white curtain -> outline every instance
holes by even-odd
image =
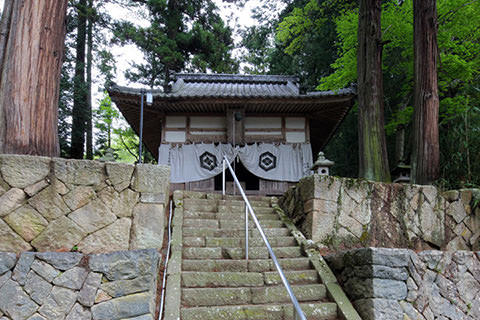
[[[261,178],[269,180],[296,182],[305,176],[312,174],[310,169],[313,164],[311,144],[274,144],[261,143],[235,148],[229,144],[200,144],[176,145],[162,144],[159,149],[159,164],[171,165],[171,182],[180,183],[198,181],[207,179],[222,173],[222,157],[226,156],[230,164],[238,156],[243,165],[253,174]]]

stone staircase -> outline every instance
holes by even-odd
[[[238,320],[243,319],[294,319],[293,306],[258,231],[251,219],[249,223],[249,260],[245,261],[245,206],[240,197],[188,192],[176,192],[174,198],[175,203],[172,251],[172,258],[169,265],[165,319],[199,320],[218,319]],[[299,302],[308,319],[361,319],[345,316],[344,301],[341,309],[322,281],[321,272],[316,269],[299,244],[298,231],[294,232],[298,237],[292,235],[292,224],[285,224],[285,216],[281,217],[272,206],[276,206],[276,198],[264,197],[249,197],[252,206],[265,232]],[[324,262],[320,269],[329,267]],[[327,276],[332,277],[331,271]]]

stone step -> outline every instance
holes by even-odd
[[[218,213],[220,213],[220,215],[226,215],[228,214],[233,215],[244,214],[245,211],[245,207],[219,205],[217,208]],[[255,215],[266,214],[270,214],[274,213],[274,209],[270,207],[261,207],[255,206],[251,208],[254,210]],[[210,210],[205,210],[208,211],[212,211]]]
[[[203,219],[221,219],[225,220],[244,221],[245,217],[245,212],[237,212],[233,213],[231,212],[225,213],[207,212],[195,211],[185,210],[184,213],[184,218]],[[271,213],[267,214],[256,214],[258,220],[280,220],[280,217],[275,213]]]
[[[217,219],[217,213],[215,212],[208,212],[198,211],[184,210],[184,218],[189,218],[208,219]]]
[[[240,220],[222,219],[220,220],[219,221],[219,227],[222,229],[240,229],[245,228],[245,221]],[[284,226],[283,222],[280,220],[259,220],[260,226],[263,228],[280,228]],[[254,223],[250,218],[249,221],[249,229],[253,229],[257,227],[255,225]]]
[[[209,228],[187,227],[183,227],[183,236],[186,237],[245,237],[245,229],[227,229]],[[265,228],[264,231],[267,237],[290,236],[290,232],[288,228]],[[250,237],[260,237],[259,230],[253,229],[250,233]]]
[[[188,307],[211,306],[240,305],[245,304],[290,303],[290,298],[285,288],[282,284],[281,286],[242,288],[188,288],[182,289],[182,304]],[[320,284],[313,284],[311,285],[293,285],[292,289],[296,297],[299,302],[312,301],[317,301],[326,298],[326,289],[324,285]]]
[[[203,219],[189,218],[185,218],[183,222],[183,226],[186,227],[212,228],[229,229],[240,229],[245,228],[245,221],[240,220],[224,219],[219,220],[213,219]],[[258,220],[262,228],[280,228],[284,226],[283,222],[279,220]],[[251,219],[249,222],[249,229],[255,229],[255,224]]]
[[[217,202],[216,200],[204,199],[184,199],[183,202],[183,207],[185,210],[196,211],[203,211],[212,212],[217,211]]]
[[[188,247],[183,249],[183,259],[228,259],[239,260],[245,257],[245,248],[231,248],[209,247]],[[303,256],[301,248],[297,246],[293,247],[275,247],[273,250],[277,258],[297,258]],[[269,254],[266,247],[249,247],[249,258],[254,259],[269,259]]]
[[[236,248],[245,248],[245,238],[227,238],[205,237],[205,246],[208,247]],[[294,237],[268,237],[269,242],[272,247],[287,247],[296,246],[297,244]],[[254,247],[264,247],[265,245],[264,241],[259,237],[257,238],[249,238],[249,246]]]
[[[266,285],[280,285],[281,283],[280,277],[277,272],[209,272],[190,272],[184,271],[182,274],[182,287],[186,288],[213,287],[258,287]],[[291,285],[300,284],[318,284],[319,280],[317,272],[314,270],[300,270],[296,271],[286,271],[284,272],[287,279]]]
[[[320,281],[318,274],[316,270],[296,270],[294,271],[284,271],[285,275],[290,284],[302,284],[319,283]],[[264,280],[266,285],[277,285],[282,283],[280,276],[277,271],[271,272],[264,272]]]
[[[186,247],[211,247],[234,248],[240,248],[245,247],[245,241],[243,237],[242,238],[208,237],[183,237],[183,245]],[[271,246],[274,247],[285,247],[296,246],[297,244],[294,237],[269,237],[268,239]],[[249,246],[254,247],[262,247],[266,245],[261,238],[253,238],[249,237]]]
[[[240,207],[245,208],[245,202],[242,200],[218,200],[218,205],[220,206],[235,207]],[[270,199],[266,200],[250,200],[249,198],[250,205],[253,207],[271,207],[271,203]]]
[[[181,312],[182,320],[295,320],[294,313],[293,304],[270,304],[266,305],[252,305],[230,306],[202,307],[182,308]],[[301,303],[300,305],[308,320],[332,320],[337,318],[337,305],[334,303]]]
[[[185,271],[218,272],[230,271],[231,272],[258,272],[275,271],[276,269],[272,260],[268,259],[249,259],[248,261],[244,259],[234,260],[194,260],[184,259],[182,263],[182,269]],[[291,270],[305,270],[310,269],[311,266],[308,258],[302,258],[288,258],[278,259],[280,265],[284,271]]]

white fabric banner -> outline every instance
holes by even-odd
[[[253,174],[261,178],[270,180],[296,182],[305,176],[312,174],[311,168],[313,164],[311,144],[271,144],[261,143],[234,148],[229,144],[193,144],[172,146],[168,144],[162,144],[159,149],[159,164],[171,166],[171,183],[178,183],[190,182],[204,180],[216,176],[222,172],[222,160],[225,155],[230,163],[238,156],[243,165]]]

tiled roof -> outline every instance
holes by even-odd
[[[299,78],[295,76],[271,75],[244,75],[222,74],[177,74],[174,76],[176,80],[173,84],[169,93],[162,90],[151,90],[155,97],[168,99],[185,98],[288,98],[308,98],[349,95],[355,94],[352,89],[343,89],[336,91],[310,92],[306,94],[301,94],[298,86]],[[112,87],[113,91],[134,94],[139,94],[141,90],[122,87]]]

